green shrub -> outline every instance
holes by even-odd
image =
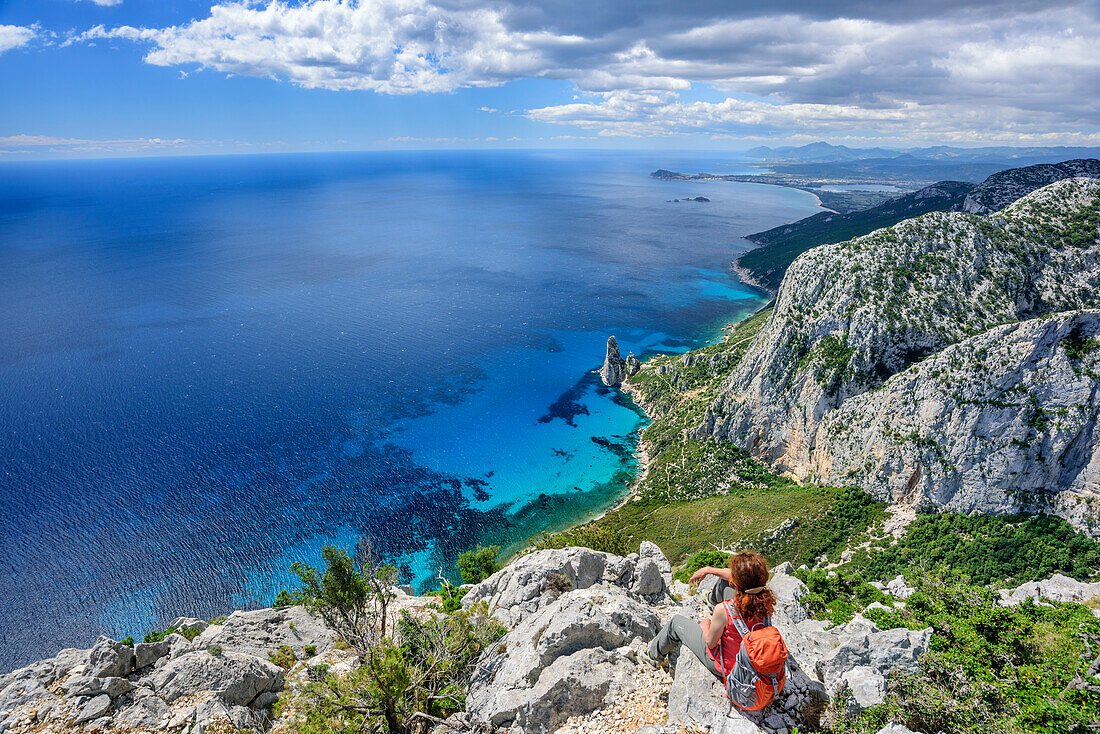
[[[134,644],[134,640],[132,635],[131,635],[119,641],[122,644],[132,647]]]
[[[975,584],[984,585],[1009,581],[1015,584],[1047,578],[1056,572],[1086,581],[1100,570],[1100,544],[1078,532],[1063,519],[1048,515],[1026,516],[961,515],[953,513],[921,514],[908,528],[904,537],[895,545],[872,551],[858,561],[866,578],[884,581],[915,566],[930,568],[942,565],[964,574]]]
[[[143,642],[148,643],[161,642],[169,636],[173,634],[179,634],[189,641],[193,641],[202,632],[197,628],[193,627],[181,629],[175,627],[171,627],[164,630],[156,630],[148,633],[143,637]]]
[[[846,570],[830,571],[818,569],[796,571],[795,575],[807,585],[808,593],[799,600],[811,615],[817,618],[830,620],[835,624],[842,624],[852,619],[855,613],[873,602],[878,602],[889,606],[893,604],[892,598],[872,586],[861,578]]]
[[[497,559],[500,550],[500,546],[493,546],[485,547],[478,545],[476,549],[463,552],[458,557],[456,565],[464,582],[470,584],[476,584],[500,570],[501,566]]]
[[[448,614],[454,613],[462,608],[461,601],[470,588],[465,588],[457,587],[446,582],[440,589],[429,593],[440,598],[441,609]]]
[[[917,629],[932,626],[931,652],[922,658],[916,674],[894,676],[887,688],[887,702],[857,715],[840,714],[830,729],[837,734],[872,734],[888,722],[898,722],[917,732],[955,732],[962,734],[1045,732],[1089,732],[1100,719],[1100,679],[1090,665],[1100,649],[1100,622],[1084,605],[1055,603],[1039,606],[1029,600],[1015,607],[1000,607],[994,590],[965,583],[957,574],[938,572],[909,579],[918,591],[907,600],[906,608],[879,616],[879,625]]]
[[[221,646],[217,644],[212,644],[207,648],[207,652],[212,656],[216,657],[221,656],[223,651]]]
[[[288,671],[295,666],[296,658],[290,645],[283,644],[275,651],[270,651],[268,654],[269,660],[274,664]]]
[[[317,648],[315,644],[304,645],[303,649],[304,653],[309,657],[314,657],[317,653]]]
[[[687,560],[679,570],[674,574],[674,578],[687,583],[692,575],[701,568],[710,566],[712,567],[723,568],[727,566],[729,561],[730,555],[716,550],[710,550],[697,553]]]
[[[590,523],[555,534],[543,533],[534,539],[527,551],[532,551],[548,549],[557,549],[576,546],[589,548],[593,550],[624,556],[628,553],[626,542],[622,535],[597,523]]]

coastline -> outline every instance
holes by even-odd
[[[566,532],[599,520],[612,512],[621,508],[634,499],[642,482],[647,476],[652,460],[651,447],[642,435],[646,426],[644,425],[638,429],[637,440],[634,456],[637,463],[637,470],[628,490],[618,502],[601,512],[569,525],[559,532]],[[642,400],[639,393],[630,383],[629,378],[619,385],[620,392],[629,398],[632,402],[646,418],[647,424],[656,418],[653,409]],[[758,308],[737,321],[731,321],[730,325],[735,326],[751,318],[771,304],[766,302]],[[734,269],[745,284],[758,288],[775,297],[775,293],[742,276],[736,266]],[[668,356],[665,354],[653,354],[642,366],[659,357]],[[727,330],[722,339],[723,343],[729,339],[732,332]]]

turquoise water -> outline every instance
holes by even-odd
[[[735,282],[728,264],[750,246],[740,236],[820,211],[810,193],[753,184],[655,181],[647,175],[657,168],[704,171],[729,162],[709,153],[413,153],[5,164],[0,182],[0,286],[7,314],[0,326],[0,583],[0,669],[108,634],[138,636],[180,613],[210,618],[236,607],[266,604],[291,580],[286,569],[295,559],[315,563],[325,542],[350,547],[365,534],[419,586],[431,585],[439,568],[451,575],[456,554],[479,543],[511,544],[601,511],[620,497],[633,475],[636,434],[644,419],[627,399],[597,382],[608,335],[636,354],[685,350],[719,337],[721,325],[758,309],[768,296]],[[710,204],[667,202],[702,194]]]

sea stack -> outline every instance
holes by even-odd
[[[625,368],[626,378],[633,377],[641,369],[641,364],[638,358],[632,352],[628,354],[625,360]]]
[[[612,335],[607,342],[607,348],[605,360],[600,371],[601,378],[606,385],[610,387],[618,386],[622,383],[626,376],[625,367],[625,363],[621,356],[616,338]]]

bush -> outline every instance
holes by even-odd
[[[457,587],[445,581],[444,585],[438,590],[430,593],[440,597],[440,602],[442,610],[448,614],[454,613],[462,608],[461,601],[469,589]]]
[[[132,635],[131,635],[119,641],[122,644],[132,647],[134,644],[134,640]]]
[[[830,572],[823,570],[799,570],[794,574],[807,585],[809,592],[799,600],[812,616],[821,619],[827,619],[836,624],[842,624],[852,619],[855,613],[873,602],[878,602],[889,606],[893,605],[893,599],[868,583],[844,570]]]
[[[589,548],[593,550],[624,556],[628,553],[627,544],[622,534],[611,529],[595,523],[590,523],[558,533],[543,533],[534,539],[526,552],[548,549],[557,549],[576,546]]]
[[[476,549],[463,552],[458,557],[456,565],[464,582],[470,584],[476,584],[502,568],[497,559],[501,547],[497,546],[482,547],[478,545]]]
[[[879,624],[886,627],[933,628],[931,651],[921,661],[918,673],[895,676],[888,686],[886,703],[855,716],[840,714],[831,729],[838,734],[872,733],[888,722],[898,722],[917,732],[957,732],[961,734],[1043,732],[1089,732],[1100,719],[1100,622],[1084,605],[1056,603],[1040,606],[1029,600],[1015,607],[1000,607],[994,590],[965,583],[959,575],[941,571],[929,575],[919,574],[910,579],[917,591],[904,609],[878,615]]]
[[[469,612],[460,610],[421,621],[405,613],[396,622],[399,635],[390,636],[393,620],[386,621],[397,569],[378,561],[368,540],[361,542],[354,560],[344,551],[327,546],[321,551],[327,565],[323,572],[300,563],[291,566],[303,583],[300,593],[315,613],[359,654],[361,666],[345,679],[327,674],[322,682],[312,669],[308,677],[312,680],[300,694],[305,720],[296,722],[296,731],[311,734],[352,731],[388,732],[392,734],[418,734],[429,731],[440,719],[463,708],[465,690],[476,662],[485,649],[507,631],[489,616],[484,603]],[[283,646],[275,656],[294,657],[288,646]]]
[[[175,627],[171,627],[164,630],[151,631],[144,636],[143,642],[148,643],[161,642],[169,636],[173,634],[179,634],[189,641],[193,641],[202,632],[198,629],[193,627],[189,628],[179,629]]]
[[[307,656],[312,657],[317,654],[317,648],[315,644],[304,645],[303,650]]]
[[[727,566],[730,558],[729,554],[714,550],[698,552],[688,559],[678,571],[674,574],[674,578],[682,581],[687,584],[691,576],[700,569],[708,566],[722,568]]]
[[[953,513],[921,514],[908,528],[906,534],[896,545],[872,552],[861,562],[866,578],[888,579],[915,566],[930,568],[943,565],[968,576],[973,583],[983,585],[1011,580],[1016,584],[1046,578],[1057,572],[1085,581],[1100,570],[1100,543],[1089,539],[1060,518],[1048,515],[1007,517],[984,515],[967,516]]]
[[[293,668],[296,661],[295,655],[290,645],[283,644],[275,651],[268,652],[269,661],[287,671]]]
[[[221,646],[217,644],[212,644],[207,648],[207,652],[212,656],[216,657],[221,656],[223,651]]]

